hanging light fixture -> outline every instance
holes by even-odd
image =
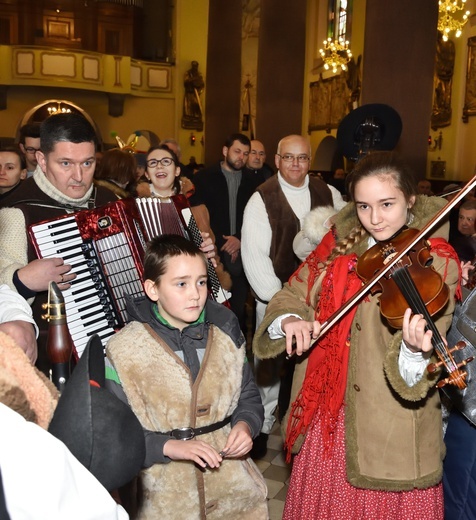
[[[344,41],[343,39],[333,40],[329,38],[323,42],[324,48],[319,50],[321,56],[324,62],[324,68],[327,70],[332,69],[332,73],[336,73],[339,67],[343,71],[347,70],[347,64],[350,60],[352,56],[351,50],[349,48],[349,41]]]
[[[67,107],[61,106],[61,102],[58,102],[57,106],[53,105],[48,106],[47,108],[49,115],[53,115],[59,113],[71,113],[71,109]]]
[[[461,35],[464,26],[468,20],[470,14],[470,10],[466,10],[463,15],[461,20],[459,20],[452,15],[464,9],[467,0],[439,0],[439,8],[438,29],[442,34],[443,41],[447,41],[450,33],[454,31],[457,38]]]

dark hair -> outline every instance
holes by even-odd
[[[417,188],[414,175],[407,165],[396,152],[388,151],[376,151],[368,154],[357,163],[353,170],[346,178],[346,188],[352,202],[355,200],[355,187],[362,178],[382,175],[386,174],[390,174],[396,183],[397,187],[402,191],[407,202],[413,196],[417,194]]]
[[[8,146],[6,147],[0,148],[0,152],[10,152],[16,154],[19,158],[20,162],[20,166],[22,170],[27,168],[26,159],[24,155],[21,151],[19,147],[15,146]]]
[[[38,123],[29,123],[24,125],[20,128],[19,144],[20,143],[24,145],[25,145],[25,141],[27,137],[34,138],[40,138],[40,124]]]
[[[241,133],[233,133],[227,138],[224,144],[224,146],[228,147],[228,148],[232,146],[235,141],[239,141],[242,144],[251,147],[251,142],[249,138],[245,135]]]
[[[42,152],[46,155],[52,152],[57,142],[69,142],[77,144],[85,142],[93,142],[96,151],[98,147],[98,141],[96,133],[93,127],[90,123],[83,115],[76,113],[63,113],[50,116],[41,123],[40,132],[40,144]]]
[[[166,271],[168,259],[182,255],[186,255],[192,257],[201,257],[206,265],[206,257],[198,247],[191,241],[179,235],[165,234],[153,238],[147,244],[144,261],[144,280],[150,279],[157,284],[162,276]]]
[[[179,160],[177,154],[172,150],[165,144],[158,144],[160,145],[150,147],[147,153],[147,161],[151,152],[157,150],[161,150],[170,153],[172,159],[176,167],[179,167]],[[181,190],[181,186],[179,176],[174,178],[173,189],[175,194],[179,194]],[[146,170],[147,168],[147,162],[146,164]]]
[[[95,179],[114,180],[121,184],[126,185],[131,182],[135,182],[136,165],[136,161],[133,154],[116,148],[104,152],[100,163],[94,175]]]
[[[179,161],[178,157],[174,151],[169,148],[166,144],[161,144],[159,145],[150,147],[147,152],[147,159],[148,159],[149,154],[156,150],[161,150],[166,151],[170,153],[175,165],[179,167]]]
[[[355,202],[355,188],[359,181],[365,178],[375,176],[390,175],[394,180],[397,186],[402,192],[408,204],[411,197],[417,195],[417,188],[414,176],[409,168],[395,152],[383,151],[376,151],[368,154],[358,162],[351,173],[346,176],[346,191],[349,195],[352,202]],[[338,256],[345,254],[350,251],[353,246],[369,236],[367,231],[359,221],[359,224],[351,230],[349,234],[337,243],[331,253],[326,262],[327,265]]]

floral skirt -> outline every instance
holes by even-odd
[[[342,407],[330,454],[323,455],[319,424],[314,423],[307,434],[305,442],[300,452],[294,459],[292,473],[283,516],[283,520],[413,520],[444,520],[443,493],[441,484],[423,490],[419,489],[402,492],[367,490],[354,487],[346,481],[344,412]]]

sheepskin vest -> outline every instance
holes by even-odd
[[[193,384],[189,369],[156,333],[147,325],[132,321],[119,333],[111,338],[107,347],[107,353],[119,376],[130,405],[146,430],[165,432],[175,428],[189,427],[200,427],[212,424],[229,416],[237,406],[241,390],[242,370],[231,371],[229,367],[243,367],[245,349],[236,347],[231,338],[215,326],[211,325],[204,359],[198,376]],[[200,471],[192,461],[173,461],[167,464],[157,464],[142,471],[140,476],[143,492],[143,498],[138,518],[155,520],[159,518],[174,519],[254,519],[267,518],[266,487],[259,470],[250,459],[242,460],[225,459],[219,469]],[[210,444],[219,452],[224,448],[231,426],[227,425],[221,429],[195,438]]]
[[[281,188],[277,176],[273,176],[257,188],[264,202],[272,231],[270,254],[275,274],[284,284],[299,265],[300,261],[293,252],[292,244],[295,236],[300,230],[300,222],[288,202]],[[314,177],[309,177],[309,189],[311,197],[311,209],[320,206],[333,206],[332,194],[327,185],[319,179]]]

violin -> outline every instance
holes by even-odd
[[[399,251],[394,251],[386,257],[383,267],[372,275],[357,293],[352,296],[345,304],[322,323],[318,338],[311,344],[310,349],[317,345],[319,338],[329,331],[351,308],[364,298],[367,293],[372,291],[374,286],[394,268],[407,254],[413,248],[434,228],[438,225],[447,214],[469,193],[476,187],[476,175],[463,187],[458,194],[441,209],[423,228],[410,238],[404,247]],[[464,348],[464,343],[458,343],[452,350],[448,349],[435,326],[432,337],[439,336],[442,346],[441,357],[436,348],[435,350],[440,358],[440,362],[431,364],[427,367],[430,372],[436,371],[443,363],[449,372],[450,377],[440,381],[437,386],[441,387],[448,383],[454,384],[460,388],[466,387],[465,376],[460,373],[463,366],[470,362],[473,358],[468,358],[459,364],[455,364],[452,352]],[[423,315],[431,327],[433,323],[425,304],[419,313]],[[425,265],[425,261],[422,256],[421,266]],[[422,248],[417,248],[420,252]]]
[[[439,273],[435,271],[431,264],[433,259],[429,250],[429,242],[422,238],[417,244],[408,250],[403,258],[389,270],[387,274],[377,283],[370,288],[370,294],[382,293],[379,299],[381,313],[393,328],[401,328],[405,310],[410,306],[414,313],[434,315],[445,306],[449,298],[449,290]],[[356,272],[365,283],[376,273],[382,269],[387,261],[398,252],[405,248],[406,244],[420,232],[416,229],[405,228],[390,239],[376,244],[361,255],[357,263]]]
[[[400,250],[405,249],[405,256],[391,268],[379,282],[373,285],[370,289],[371,294],[381,293],[379,300],[381,313],[392,327],[401,329],[405,310],[410,307],[414,314],[421,314],[426,322],[425,330],[432,330],[432,344],[440,362],[428,364],[428,371],[433,374],[440,366],[444,366],[450,376],[439,381],[436,387],[440,388],[446,384],[452,384],[463,390],[466,386],[467,372],[460,369],[474,359],[468,358],[457,364],[452,353],[463,348],[465,344],[458,343],[454,348],[449,349],[431,317],[445,306],[449,298],[449,290],[441,276],[431,265],[433,258],[430,253],[430,245],[428,241],[422,238],[411,248],[406,248],[407,243],[420,234],[418,230],[405,228],[389,240],[378,243],[362,254],[357,263],[356,270],[359,277],[365,282],[384,267],[385,263]]]

